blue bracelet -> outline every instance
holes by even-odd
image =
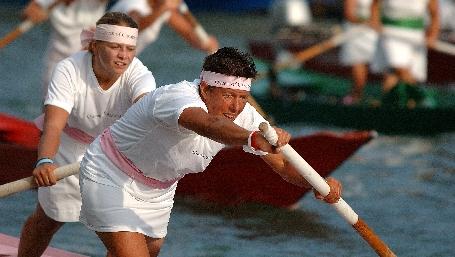
[[[35,165],[35,168],[43,164],[48,163],[52,164],[55,162],[51,159],[46,157],[44,158],[42,158],[37,161]]]

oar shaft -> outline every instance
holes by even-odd
[[[33,176],[31,176],[26,178],[11,182],[0,186],[0,198],[16,193],[28,190],[37,187]],[[78,163],[79,162],[67,165],[58,168],[54,170],[57,180],[60,180],[66,177],[77,174],[79,171],[80,164]]]
[[[353,209],[341,198],[336,203],[331,204],[342,217],[359,232],[359,233],[376,252],[380,257],[395,257],[395,255],[388,247],[367,225],[364,221],[360,219]],[[282,147],[281,151],[284,156],[295,168],[321,195],[326,196],[330,193],[330,188],[326,181],[289,145],[286,145]],[[272,144],[276,144],[278,138],[274,129],[271,129],[267,123],[261,123],[259,127],[267,140]]]
[[[0,40],[0,49],[4,47],[13,41],[24,33],[31,29],[34,25],[34,23],[33,22],[29,20],[26,20],[24,21],[12,31],[10,32],[1,39]]]

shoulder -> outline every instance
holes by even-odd
[[[87,67],[87,63],[89,60],[91,55],[89,52],[85,51],[80,51],[58,62],[55,68],[55,70],[70,72],[76,72],[81,70],[85,70]]]

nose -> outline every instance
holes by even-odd
[[[127,57],[127,51],[126,47],[120,47],[120,48],[117,55],[119,58],[124,59]]]

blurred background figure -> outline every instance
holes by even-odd
[[[438,0],[416,0],[412,1],[404,0],[374,0],[372,6],[372,18],[378,21],[382,24],[381,33],[381,37],[378,54],[373,63],[375,70],[382,70],[385,72],[383,86],[383,104],[404,107],[413,108],[418,104],[431,105],[430,101],[424,94],[421,88],[417,87],[417,83],[426,81],[427,75],[427,47],[432,47],[438,38],[440,23]]]
[[[213,35],[208,35],[191,14],[183,1],[179,0],[119,0],[111,9],[111,11],[123,12],[135,19],[139,26],[140,32],[136,49],[138,55],[149,45],[156,41],[159,35],[162,26],[165,22],[193,47],[208,53],[214,53],[219,47],[217,39]]]
[[[351,67],[351,74],[353,82],[351,93],[343,98],[343,103],[349,105],[358,103],[362,100],[363,91],[368,79],[368,66],[374,55],[377,43],[378,36],[376,32],[372,27],[371,17],[370,13],[372,0],[345,0],[344,3],[345,31],[348,32],[356,29],[356,33],[342,45],[341,52],[341,60],[344,65]]]
[[[58,62],[78,51],[81,50],[80,34],[82,29],[95,26],[96,21],[105,13],[108,2],[108,0],[32,0],[27,5],[23,11],[24,18],[32,21],[37,24],[49,19],[51,27],[48,43],[44,59],[44,68],[42,80],[42,92],[44,100],[48,85],[53,69]]]
[[[445,32],[446,35],[447,33],[447,38],[443,39],[451,42],[455,44],[455,0],[439,0],[439,7],[441,19],[441,30]]]

